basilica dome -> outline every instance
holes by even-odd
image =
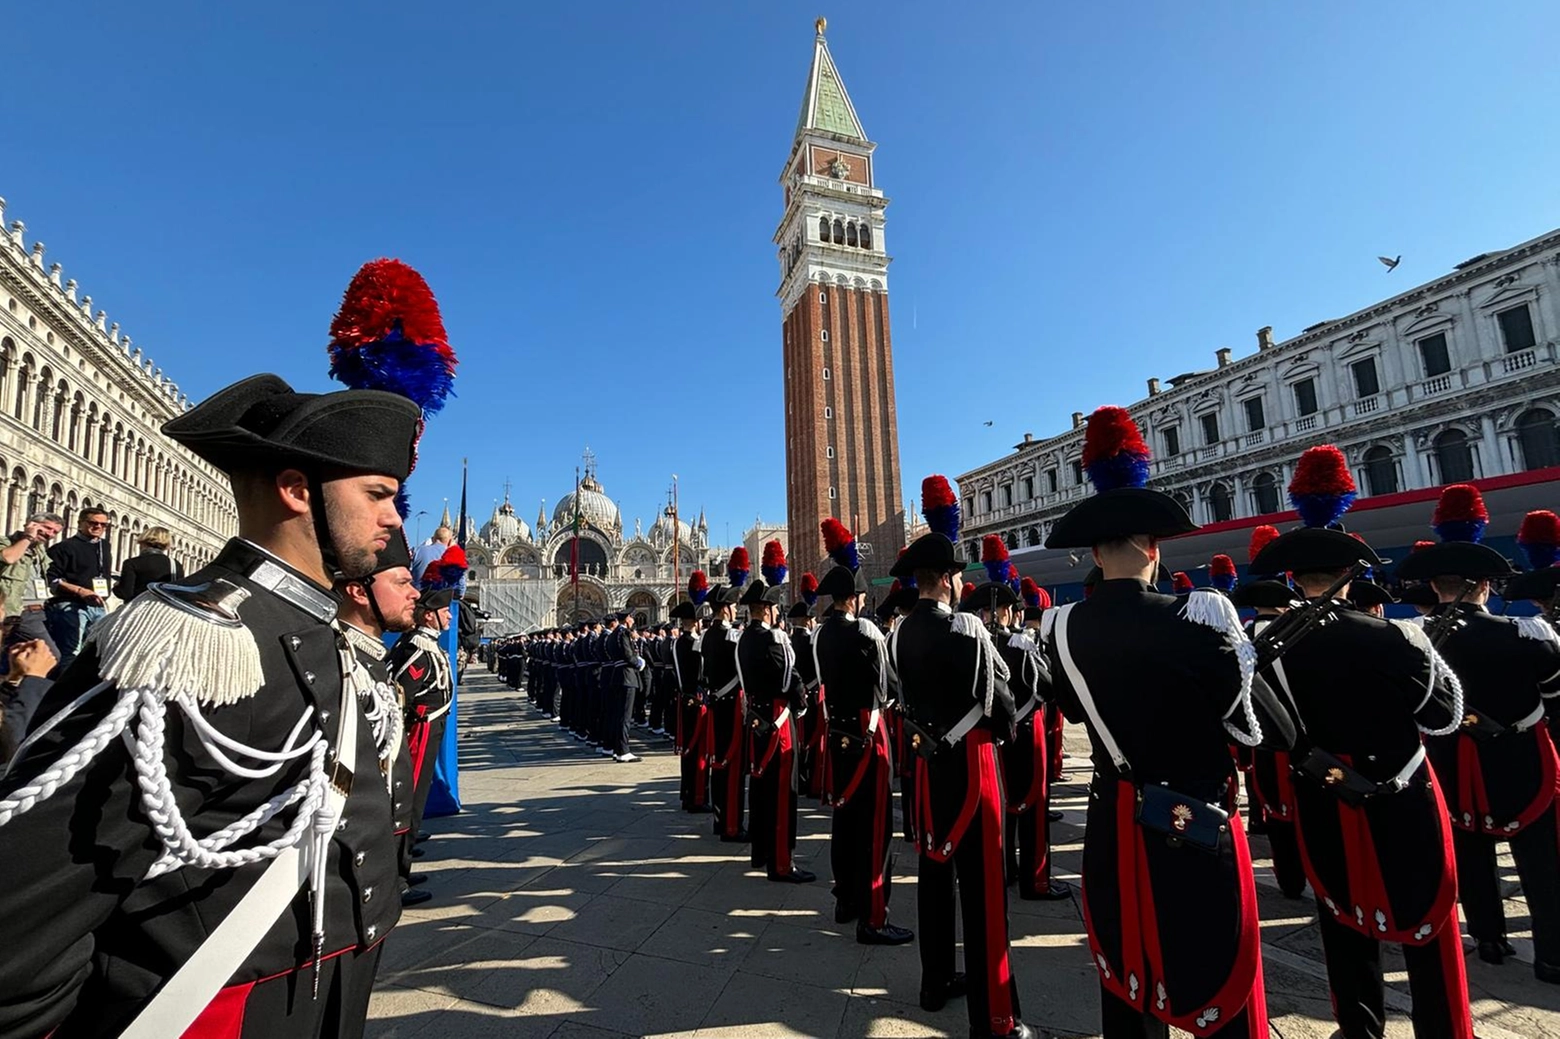
[[[497,507],[489,520],[481,529],[480,534],[481,540],[491,545],[505,544],[517,540],[529,540],[531,535],[528,525],[516,515],[512,504],[507,500]]]
[[[673,531],[673,522],[672,511],[669,506],[661,513],[651,531],[650,538],[653,543],[660,544],[666,544],[672,539]],[[678,518],[676,525],[678,540],[685,544],[693,544],[692,530],[688,523]]]
[[[621,530],[621,522],[617,505],[604,493],[600,484],[588,474],[579,486],[579,512],[584,522],[604,532]],[[565,529],[572,524],[575,513],[575,493],[571,491],[563,496],[555,507],[552,519],[552,530]]]

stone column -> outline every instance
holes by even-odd
[[[1403,478],[1406,490],[1420,489],[1431,485],[1413,433],[1405,433],[1402,437],[1403,454],[1402,458]]]
[[[1508,471],[1508,465],[1501,449],[1493,415],[1485,414],[1480,419],[1481,432],[1480,447],[1480,464],[1476,469],[1476,475],[1488,477],[1503,474]]]

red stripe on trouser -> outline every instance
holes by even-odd
[[[1453,1028],[1449,1039],[1474,1039],[1460,926],[1457,909],[1454,903],[1448,920],[1439,930],[1435,939],[1437,953],[1442,969],[1442,991],[1447,1002],[1447,1020]]]
[[[1478,831],[1482,820],[1489,812],[1487,793],[1484,787],[1477,748],[1472,737],[1464,733],[1457,736],[1458,781],[1457,800],[1457,810],[1452,816],[1454,824],[1462,828]]]
[[[1135,819],[1136,791],[1130,782],[1118,781],[1117,800],[1117,841],[1118,883],[1121,901],[1121,970],[1125,975],[1116,980],[1125,999],[1129,990],[1128,977],[1138,978],[1139,999],[1129,1001],[1141,1006],[1145,975],[1143,959],[1144,939],[1142,932],[1143,913],[1140,904],[1142,862],[1138,847],[1139,835]]]
[[[742,773],[741,762],[742,748],[745,738],[743,725],[744,707],[740,692],[736,696],[736,703],[733,718],[733,728],[727,750],[727,757],[723,765],[726,772],[726,804],[722,823],[726,836],[735,836],[739,831],[739,814],[736,809],[741,793]]]
[[[409,744],[408,749],[413,771],[412,778],[412,784],[414,788],[419,780],[424,763],[431,728],[431,724],[426,721],[420,719],[414,722],[409,737]]]
[[[997,772],[997,749],[989,740],[966,738],[972,765],[972,778],[981,786],[979,807],[984,871],[983,883],[984,923],[987,965],[988,1008],[993,1033],[1004,1034],[1013,1030],[1015,1026],[1011,994],[1012,978],[1007,931],[1007,912],[1003,846],[1003,804]]]
[[[790,875],[792,868],[790,838],[788,824],[792,793],[791,786],[791,772],[794,754],[794,750],[783,746],[776,755],[774,766],[777,770],[774,777],[777,791],[775,820],[774,825],[775,843],[773,858],[775,872],[779,875]]]
[[[182,1039],[241,1039],[246,1004],[256,982],[225,987],[219,992],[182,1034]]]
[[[888,824],[886,816],[891,795],[891,789],[888,762],[888,748],[886,735],[879,726],[878,731],[872,734],[873,745],[865,752],[867,756],[877,758],[876,777],[873,787],[874,808],[872,825],[871,860],[872,876],[868,925],[876,930],[882,928],[887,923],[887,905],[885,893],[886,852],[884,837]]]

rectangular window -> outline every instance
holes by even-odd
[[[1074,485],[1080,485],[1084,483],[1083,470],[1081,460],[1073,460],[1071,463],[1073,482]]]
[[[819,292],[819,300],[820,304],[826,305],[828,301],[826,292]]]
[[[1201,416],[1200,421],[1202,429],[1204,446],[1212,446],[1218,444],[1220,439],[1218,416],[1216,412]]]
[[[1013,503],[1012,500],[1012,489],[1011,485],[1005,485],[1000,488],[1000,496],[1003,508],[1011,507]]]
[[[1178,426],[1170,426],[1162,430],[1161,435],[1163,439],[1164,447],[1167,457],[1173,457],[1181,454],[1181,446]]]
[[[982,492],[980,499],[981,501],[981,513],[990,513],[992,510],[992,496],[990,492]]]
[[[1375,358],[1367,358],[1356,362],[1351,365],[1356,391],[1356,396],[1361,399],[1371,397],[1379,393],[1380,388]]]
[[[1056,494],[1059,489],[1059,474],[1057,470],[1051,469],[1046,472],[1048,491],[1051,494]]]
[[[1033,500],[1035,496],[1034,491],[1034,481],[1032,477],[1026,477],[1022,482],[1023,497],[1025,501]]]
[[[1263,400],[1261,396],[1246,399],[1242,402],[1249,433],[1264,430],[1266,426]]]
[[[1537,343],[1529,307],[1525,303],[1518,306],[1499,312],[1497,318],[1505,344],[1506,353],[1513,353],[1532,348]]]
[[[1447,337],[1443,332],[1417,340],[1425,373],[1426,378],[1445,374],[1451,370]]]
[[[1315,414],[1318,410],[1318,405],[1315,379],[1307,378],[1294,384],[1293,390],[1298,414],[1303,417]]]

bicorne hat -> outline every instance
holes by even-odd
[[[1071,509],[1055,523],[1046,541],[1047,548],[1084,548],[1119,539],[1141,535],[1162,538],[1193,532],[1199,529],[1176,498],[1147,488],[1150,452],[1139,429],[1125,409],[1110,406],[1099,408],[1089,417],[1081,463],[1097,492]]]

